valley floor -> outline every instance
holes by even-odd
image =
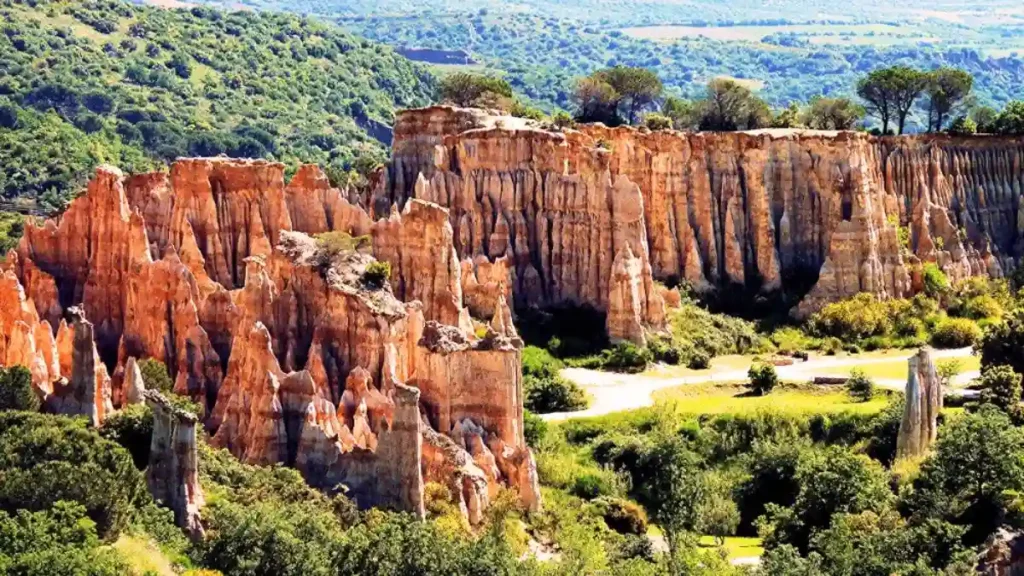
[[[544,414],[543,419],[550,421],[559,421],[571,418],[596,416],[650,406],[665,396],[668,389],[704,384],[744,382],[747,378],[747,371],[755,359],[751,356],[727,356],[715,359],[708,370],[692,370],[676,367],[660,366],[639,374],[625,374],[578,368],[567,368],[561,371],[562,375],[580,385],[591,397],[590,407],[584,411]],[[902,391],[906,383],[906,360],[914,353],[912,349],[843,356],[813,356],[807,361],[776,368],[782,382],[808,382],[819,376],[844,376],[857,367],[864,370],[880,388]],[[954,386],[962,386],[979,375],[977,357],[973,356],[971,348],[933,351],[936,362],[957,358],[963,369],[954,379]],[[769,404],[775,402],[775,396],[765,397]],[[954,393],[968,393],[957,387]]]

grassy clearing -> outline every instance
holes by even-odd
[[[905,357],[882,362],[869,362],[861,364],[827,367],[815,370],[816,375],[848,375],[852,370],[860,368],[869,378],[886,379],[902,379],[907,377],[907,362]],[[980,357],[974,355],[955,359],[959,362],[958,374],[980,369]],[[941,364],[949,361],[941,359],[936,364]]]
[[[159,576],[176,576],[172,564],[154,544],[143,539],[131,536],[123,535],[112,545],[128,562],[132,566],[134,574],[143,574]]]
[[[770,410],[784,414],[804,414],[850,412],[870,414],[881,411],[888,403],[887,395],[881,393],[868,402],[860,402],[850,397],[844,389],[806,385],[782,384],[767,396],[752,396],[746,387],[740,384],[697,384],[680,386],[657,391],[653,395],[655,402],[668,404],[676,412],[682,415],[731,414],[748,414],[764,410]]]
[[[776,33],[813,34],[847,34],[860,35],[875,34],[879,40],[891,39],[891,36],[877,36],[881,34],[891,34],[895,36],[905,36],[914,31],[913,28],[899,27],[883,24],[843,25],[814,24],[808,25],[745,26],[709,27],[677,26],[648,26],[622,29],[623,33],[633,37],[666,42],[684,38],[706,37],[714,40],[759,42],[763,37]]]
[[[752,537],[726,537],[724,547],[730,560],[738,558],[755,557],[759,557],[763,555],[764,549],[760,538]],[[700,546],[703,548],[715,548],[717,547],[713,536],[702,536],[700,540]]]

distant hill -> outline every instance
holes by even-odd
[[[570,108],[574,79],[607,66],[620,64],[654,69],[670,90],[686,97],[701,96],[709,79],[724,76],[747,80],[774,107],[784,107],[794,101],[804,103],[815,95],[852,96],[857,79],[873,69],[900,63],[926,70],[948,65],[963,68],[975,76],[976,103],[1000,107],[1019,97],[1024,76],[1024,13],[1018,0],[911,0],[895,3],[884,0],[775,0],[625,0],[613,2],[602,0],[521,0],[513,3],[490,0],[433,0],[425,3],[408,0],[192,0],[222,5],[233,4],[259,10],[288,10],[337,20],[356,33],[393,46],[467,52],[478,64],[471,69],[504,76],[515,90],[543,109]],[[924,125],[925,114],[910,119],[914,129]],[[449,62],[437,67],[440,74],[458,67]]]
[[[6,199],[29,197],[53,204],[76,189],[97,163],[110,162],[128,171],[151,169],[180,155],[220,155],[276,158],[290,164],[313,161],[330,167],[330,174],[343,174],[358,158],[383,159],[395,108],[423,105],[432,99],[437,82],[427,68],[409,61],[389,48],[314,19],[289,14],[247,11],[226,12],[207,7],[167,9],[112,0],[69,1],[9,0],[0,6],[3,32],[0,36],[0,196]]]

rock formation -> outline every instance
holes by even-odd
[[[641,266],[641,285],[656,280],[682,279],[701,291],[735,285],[750,291],[804,296],[808,287],[814,287],[794,313],[805,316],[827,302],[866,290],[884,298],[909,295],[914,266],[936,261],[954,280],[970,275],[1000,276],[1012,268],[1024,247],[1017,205],[1024,182],[1024,142],[1014,138],[929,136],[878,138],[856,133],[777,130],[743,133],[688,133],[590,125],[558,132],[533,122],[466,109],[437,106],[398,114],[391,162],[381,185],[368,201],[377,215],[416,197],[448,207],[460,257],[510,258],[516,304],[586,303],[617,317],[608,328],[636,340],[636,311],[646,329],[659,326],[659,295],[632,297],[630,266],[615,265],[626,244],[651,269]],[[910,246],[899,246],[897,227],[910,229]],[[627,199],[630,186],[638,188],[641,201]],[[637,226],[627,225],[637,207]]]
[[[908,359],[908,379],[905,392],[905,408],[897,439],[897,458],[912,458],[924,455],[936,439],[937,431],[937,419],[943,405],[943,393],[940,380],[929,349],[923,348]]]
[[[170,508],[174,513],[176,523],[187,531],[193,539],[203,538],[204,532],[199,511],[206,502],[199,480],[197,449],[197,419],[195,415],[175,407],[159,392],[151,390],[144,393],[146,402],[153,412],[153,430],[146,476],[149,491],[155,500]]]
[[[345,483],[359,505],[385,505],[423,515],[423,484],[475,460],[493,463],[478,475],[473,517],[477,520],[500,484],[519,488],[528,507],[539,504],[535,465],[522,437],[521,347],[506,300],[511,296],[508,268],[500,263],[459,261],[447,209],[428,202],[413,202],[376,223],[314,167],[304,166],[287,185],[281,163],[189,158],[173,164],[169,173],[125,177],[115,168],[101,167],[88,189],[59,219],[26,226],[25,237],[0,267],[0,363],[27,365],[50,411],[87,416],[97,426],[112,410],[141,400],[161,404],[143,385],[136,359],[154,358],[168,365],[176,392],[197,402],[204,412],[192,422],[161,406],[153,448],[161,478],[151,478],[151,487],[193,534],[202,530],[195,512],[203,501],[194,477],[195,424],[201,422],[217,444],[248,463],[294,465],[312,485],[329,488]],[[465,346],[451,353],[451,370],[439,369],[445,358],[422,343],[428,320],[432,329],[452,331]],[[371,238],[370,250],[334,248],[310,235],[326,231]],[[377,287],[363,280],[375,257],[392,262],[391,282]],[[472,426],[476,436],[459,444],[451,440],[456,420]],[[421,408],[443,404],[446,420],[431,423],[421,420]],[[492,326],[487,336],[479,339],[470,316],[476,311],[478,326]],[[444,452],[431,452],[422,446],[448,438]],[[463,280],[471,285],[471,305],[463,302]]]
[[[980,576],[1018,576],[1024,572],[1024,536],[1019,532],[1014,532],[1004,527],[990,536],[982,546],[977,558],[978,562],[976,573]]]

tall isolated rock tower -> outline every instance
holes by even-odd
[[[905,392],[905,409],[897,440],[897,459],[918,457],[927,452],[937,435],[937,417],[942,408],[943,401],[941,383],[929,348],[922,348],[908,360],[908,379]]]

